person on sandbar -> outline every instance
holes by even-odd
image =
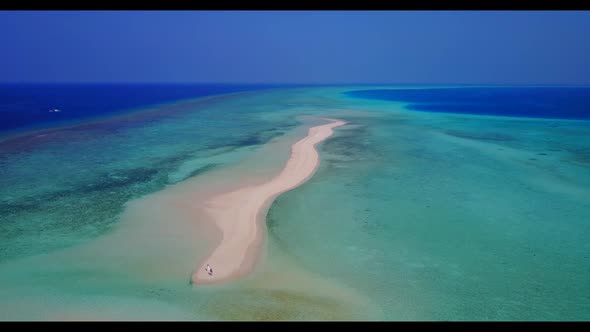
[[[213,272],[212,268],[211,268],[210,264],[207,264],[207,265],[205,269],[210,276],[212,276]]]

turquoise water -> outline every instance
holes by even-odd
[[[73,127],[24,139],[24,143],[7,143],[2,148],[0,183],[0,209],[2,241],[0,261],[23,254],[43,252],[48,249],[80,242],[100,234],[115,224],[125,201],[161,189],[165,186],[232,161],[245,151],[295,125],[292,120],[282,121],[279,126],[258,117],[256,104],[249,108],[247,96],[239,102],[240,108],[228,96],[221,105],[211,101],[183,104],[173,109],[174,114],[154,119],[137,116],[128,121],[118,120],[86,126]]]
[[[318,319],[423,320],[590,320],[590,169],[590,128],[587,121],[533,119],[405,111],[402,103],[351,98],[342,93],[356,87],[282,89],[242,93],[211,101],[180,104],[157,119],[136,115],[128,121],[118,120],[88,127],[75,127],[38,138],[45,141],[3,145],[0,182],[0,244],[0,319],[76,319],[97,312],[100,319],[257,320],[261,319],[314,320]],[[280,196],[269,210],[266,261],[248,278],[229,285],[195,289],[186,283],[194,260],[206,253],[204,246],[188,243],[180,234],[176,245],[166,249],[156,234],[146,242],[147,224],[174,222],[156,217],[165,207],[143,212],[142,200],[158,200],[147,195],[192,182],[202,189],[242,172],[255,174],[276,171],[287,156],[284,147],[304,135],[307,125],[300,115],[329,115],[349,122],[319,146],[322,161],[318,172],[304,185]]]

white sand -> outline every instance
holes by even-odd
[[[311,177],[319,165],[319,155],[315,148],[317,144],[331,136],[334,128],[346,124],[341,120],[325,119],[332,122],[310,128],[308,135],[293,145],[291,155],[284,168],[279,175],[268,182],[258,185],[240,188],[233,191],[214,196],[205,202],[206,212],[223,234],[221,242],[206,259],[201,262],[192,276],[191,282],[195,284],[216,283],[232,280],[251,271],[258,256],[263,236],[263,226],[269,206],[278,195],[299,186]],[[214,274],[209,275],[205,269],[207,264],[211,265]]]

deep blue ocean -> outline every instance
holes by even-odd
[[[122,112],[149,105],[172,102],[177,100],[195,98],[212,95],[276,87],[275,85],[202,84],[33,84],[0,84],[0,132],[44,128],[60,124],[73,123],[115,113]],[[56,108],[61,112],[49,112]]]
[[[17,132],[23,130],[38,129],[92,119],[97,117],[124,112],[146,106],[186,99],[227,93],[287,86],[283,85],[239,84],[0,84],[0,132]],[[406,102],[409,110],[421,111],[522,117],[572,119],[590,119],[590,87],[463,87],[459,88],[391,89],[356,90],[344,92],[348,97]],[[49,112],[58,108],[61,112]]]
[[[463,87],[457,88],[394,89],[377,89],[348,91],[343,94],[350,97],[410,103],[405,107],[410,110],[421,111],[485,115],[538,118],[567,119],[590,119],[590,87]]]

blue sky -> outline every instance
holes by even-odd
[[[415,83],[520,84],[590,84],[590,12],[542,11],[286,11],[103,11],[25,11],[1,11],[0,16],[0,82],[196,82],[277,83]]]

